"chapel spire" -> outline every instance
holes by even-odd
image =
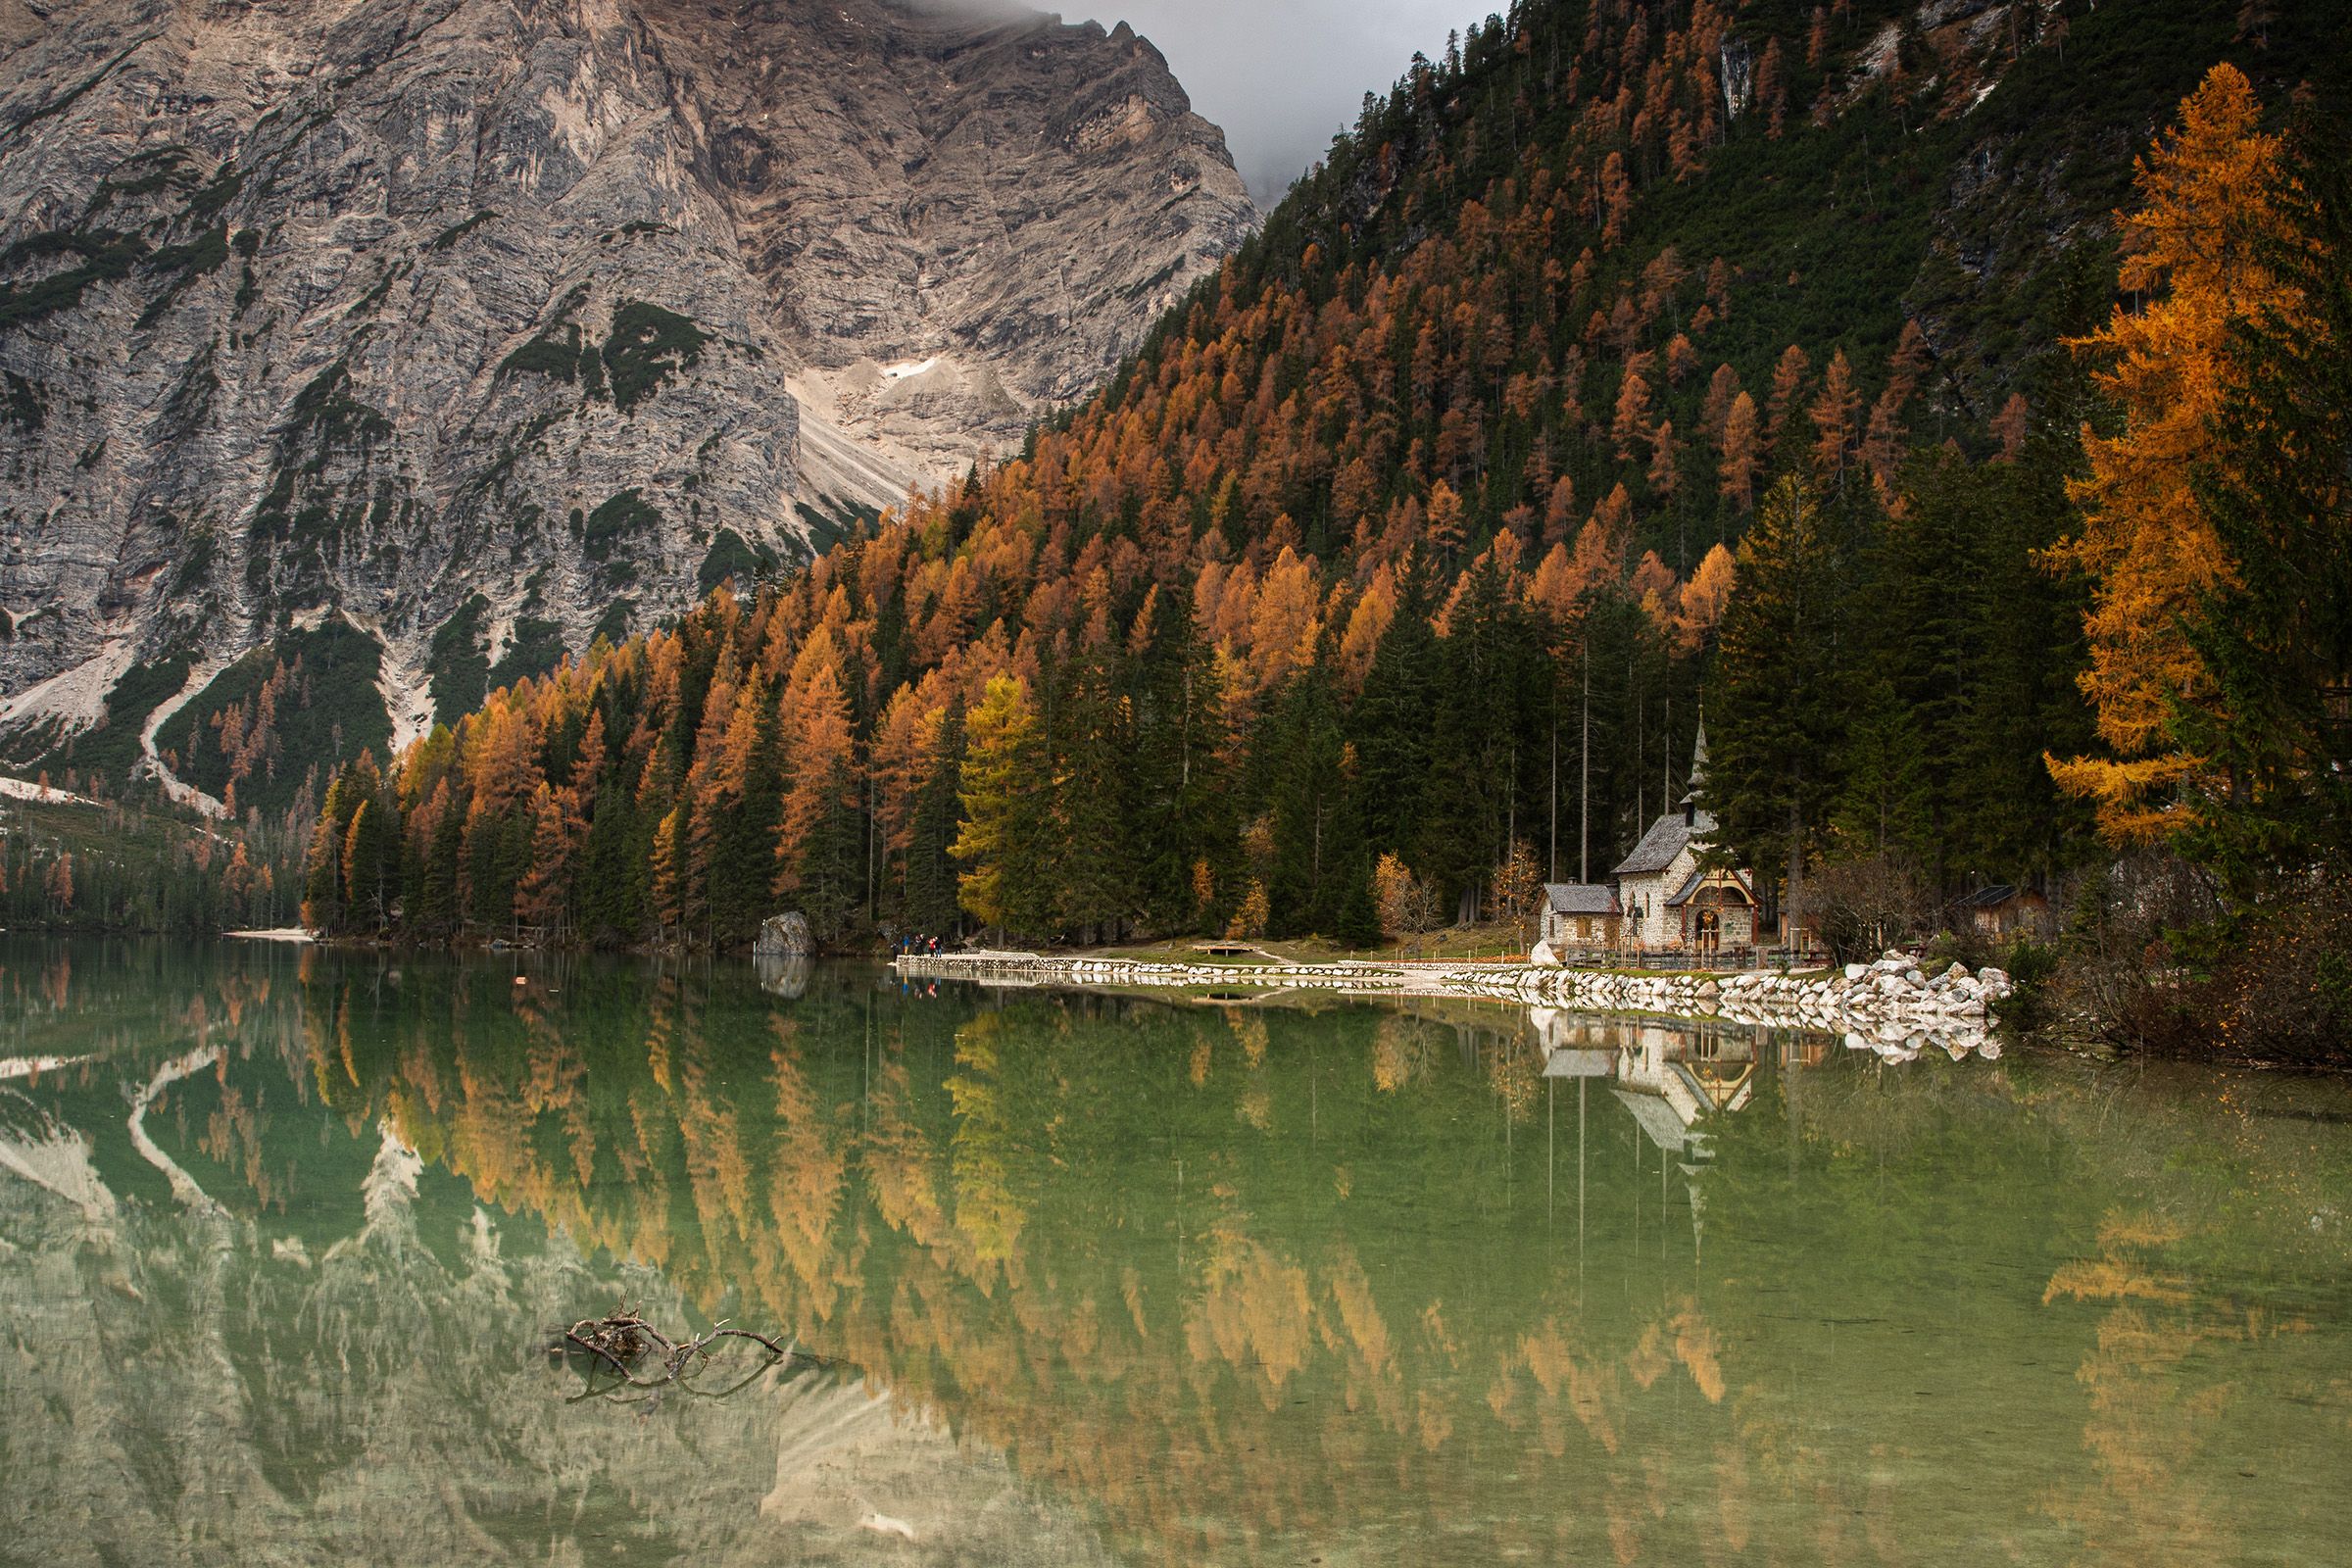
[[[1694,743],[1693,758],[1686,792],[1680,803],[1687,825],[1694,826],[1699,809],[1698,797],[1706,776],[1707,745],[1702,708]]]

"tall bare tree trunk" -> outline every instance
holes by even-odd
[[[1583,646],[1583,688],[1581,701],[1580,776],[1580,883],[1589,885],[1590,773],[1590,705],[1591,683],[1589,640]]]
[[[1550,772],[1548,794],[1549,820],[1547,854],[1547,880],[1557,883],[1558,877],[1558,744],[1555,682],[1554,693],[1554,710],[1551,727],[1550,748]]]
[[[1799,939],[1803,873],[1802,821],[1800,808],[1792,803],[1788,811],[1788,853],[1785,906],[1783,913],[1784,945],[1793,956]]]

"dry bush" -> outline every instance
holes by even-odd
[[[2174,854],[2151,852],[2130,856],[2082,877],[2070,906],[2060,944],[2062,959],[2049,987],[2049,1009],[2059,1034],[2156,1054],[2194,1054],[2208,1049],[2206,980],[2182,961],[2180,947],[2191,934],[2211,929],[2223,910],[2210,875]]]
[[[1835,960],[1841,962],[1873,957],[1927,931],[1936,908],[1915,866],[1905,857],[1886,852],[1826,864],[1817,871],[1807,891],[1808,914]]]
[[[2232,924],[2220,941],[2211,983],[2204,990],[2202,1010],[2218,1048],[2230,1054],[2308,1062],[2352,1060],[2352,882],[2324,874],[2278,897]]]

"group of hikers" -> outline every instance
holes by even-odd
[[[942,949],[940,939],[935,935],[927,937],[919,934],[911,934],[898,938],[894,952],[901,955],[926,956],[936,957]]]

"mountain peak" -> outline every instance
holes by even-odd
[[[485,662],[674,614],[727,569],[805,555],[923,484],[1018,443],[1032,418],[1090,390],[1174,299],[1249,234],[1257,217],[1222,144],[1152,50],[1043,15],[853,1],[707,8],[658,0],[512,7],[473,0],[235,10],[99,0],[10,26],[0,68],[0,435],[12,551],[0,567],[0,606],[22,633],[0,645],[0,684],[20,691],[122,644],[144,665],[197,645],[229,653],[272,638],[288,618],[333,606],[382,634],[385,689],[404,694],[441,673],[451,620],[477,598]]]

